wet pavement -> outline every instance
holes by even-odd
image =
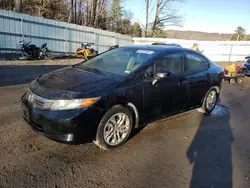
[[[23,67],[21,71],[12,66],[13,72],[0,65],[0,74],[5,76],[0,82],[0,187],[58,187],[107,187],[111,188],[124,187],[153,187],[180,188],[184,187],[199,188],[250,188],[250,126],[249,122],[250,88],[250,78],[242,85],[223,83],[223,89],[220,96],[220,101],[211,116],[203,115],[197,109],[149,124],[136,134],[124,145],[119,148],[108,151],[103,151],[93,144],[77,145],[67,145],[54,142],[36,134],[23,122],[20,106],[20,98],[27,86],[28,82],[39,74],[57,67]]]

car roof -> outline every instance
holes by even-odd
[[[173,46],[180,46],[181,48],[181,45],[176,43],[169,43],[159,42],[155,42],[150,45],[160,45]]]
[[[190,50],[190,49],[177,46],[159,45],[131,45],[127,46],[122,46],[126,48],[131,48],[143,50],[148,50],[160,53],[163,52],[190,52],[195,53],[195,51],[194,50]]]

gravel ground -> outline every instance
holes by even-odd
[[[244,85],[230,85],[224,82],[219,104],[212,116],[205,116],[196,110],[191,111],[150,124],[134,136],[123,146],[114,150],[104,151],[93,144],[77,145],[67,145],[54,142],[34,133],[23,121],[20,106],[20,98],[30,80],[41,74],[61,67],[61,60],[58,64],[47,62],[43,65],[10,65],[0,66],[0,116],[0,187],[39,187],[43,188],[48,187],[62,188],[67,187],[107,187],[111,188],[124,187],[153,187],[180,188],[184,187],[199,188],[246,188],[250,187],[250,133],[248,103],[250,106],[250,80],[246,79]],[[80,60],[62,60],[69,64],[73,64]]]

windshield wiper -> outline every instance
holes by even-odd
[[[105,75],[111,75],[107,73],[96,68],[89,68],[92,70],[97,73]]]
[[[109,76],[110,74],[107,73],[96,68],[92,68],[84,66],[80,66],[76,68],[79,68],[84,69],[88,71],[100,74]]]

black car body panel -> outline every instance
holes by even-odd
[[[135,128],[145,124],[148,119],[160,113],[166,114],[175,111],[199,107],[208,90],[213,86],[220,89],[223,76],[222,73],[222,68],[213,63],[203,55],[188,49],[177,47],[151,45],[147,46],[129,46],[123,48],[130,49],[137,49],[154,51],[154,54],[141,66],[133,72],[125,76],[109,74],[104,74],[84,70],[76,66],[72,66],[54,71],[39,77],[30,84],[29,88],[31,92],[38,96],[49,100],[68,99],[79,99],[95,97],[101,97],[92,106],[70,110],[59,110],[39,109],[31,105],[25,95],[22,98],[22,105],[25,119],[31,126],[37,132],[54,140],[65,142],[75,142],[81,140],[88,142],[93,140],[99,123],[105,112],[113,106],[119,104],[128,107],[133,113]],[[183,56],[183,72],[175,74],[169,78],[161,80],[156,85],[152,84],[154,77],[146,78],[146,72],[152,67],[155,73],[156,61],[175,53],[181,53]],[[187,54],[200,58],[207,63],[207,68],[202,71],[195,72],[189,71]],[[73,138],[67,139],[68,134],[73,135]]]
[[[71,142],[92,142],[96,129],[94,125],[100,121],[101,115],[104,113],[100,109],[96,108],[83,108],[75,110],[56,111],[36,109],[31,106],[26,99],[22,98],[22,106],[24,113],[24,118],[27,123],[31,126],[33,130],[53,140],[61,141],[62,142],[66,141]],[[66,140],[65,136],[69,134],[75,135],[71,140]]]
[[[114,78],[109,76],[101,75],[85,71],[72,67],[66,67],[68,68],[61,69],[44,75],[38,78],[35,82],[31,84],[31,90],[35,93],[40,96],[44,96],[44,98],[53,99],[60,99],[58,98],[68,99],[85,97],[102,96],[106,94],[104,93],[109,93],[114,90],[115,85],[117,82],[118,78]],[[63,96],[60,92],[63,91],[64,95]],[[59,91],[59,94],[54,91]],[[51,91],[48,94],[47,91]]]

